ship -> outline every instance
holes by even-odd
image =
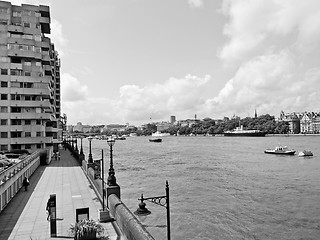
[[[230,136],[253,137],[263,137],[267,134],[265,132],[258,130],[244,130],[242,125],[239,127],[235,127],[237,128],[231,131],[226,131],[224,132],[224,136]]]

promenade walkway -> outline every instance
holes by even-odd
[[[47,220],[46,207],[50,194],[56,194],[57,210],[57,236],[52,239],[63,239],[72,238],[68,232],[70,225],[75,223],[76,219],[75,213],[77,208],[84,208],[89,207],[89,212],[90,218],[98,220],[98,210],[102,206],[81,168],[68,150],[60,149],[61,159],[60,161],[53,160],[49,166],[40,166],[30,178],[30,185],[27,192],[22,188],[14,198],[0,214],[0,239],[29,240],[51,239],[50,234],[50,222]],[[113,223],[103,223],[105,230],[105,235],[109,236],[111,240],[119,239]]]

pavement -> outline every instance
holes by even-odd
[[[89,207],[89,219],[98,220],[98,210],[102,208],[101,204],[83,171],[76,161],[71,155],[69,150],[60,149],[61,160],[53,160],[48,166],[40,166],[30,178],[30,186],[26,192],[23,187],[0,214],[0,239],[29,240],[51,239],[50,234],[50,223],[47,219],[46,206],[50,194],[56,194],[57,210],[57,237],[51,237],[54,239],[73,239],[69,232],[70,225],[75,223],[76,219],[76,209]],[[115,221],[107,223],[102,223],[104,227],[104,235],[99,239],[108,239],[103,236],[109,236],[110,240],[120,239]]]

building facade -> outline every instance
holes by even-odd
[[[24,4],[20,6],[13,5],[9,2],[0,1],[0,117],[0,151],[8,151],[26,149],[31,152],[37,149],[43,149],[47,147],[57,148],[57,145],[62,139],[60,99],[60,60],[57,51],[55,51],[54,45],[46,34],[50,34],[50,11],[48,6],[39,6]]]

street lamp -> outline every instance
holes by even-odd
[[[151,211],[150,211],[145,207],[146,205],[143,201],[146,200],[158,205],[165,207],[167,210],[167,239],[170,240],[170,215],[169,196],[169,185],[167,180],[166,183],[166,189],[165,187],[166,194],[165,196],[153,197],[144,198],[142,193],[141,198],[137,199],[142,201],[139,203],[139,208],[134,212],[136,215],[140,215],[143,216],[151,214]],[[165,198],[165,202],[161,201]]]
[[[78,153],[79,150],[78,149],[77,142],[78,136],[75,136],[75,151]]]
[[[89,150],[88,163],[93,163],[93,161],[91,149],[91,142],[93,138],[91,137],[93,136],[89,136],[88,138],[89,144]]]
[[[83,148],[82,143],[83,137],[81,134],[80,137],[81,142],[79,143],[81,143],[80,150],[80,154],[83,155]]]
[[[112,137],[111,139],[108,139],[107,142],[110,148],[110,162],[109,175],[107,181],[107,185],[110,186],[117,186],[116,180],[115,173],[113,166],[113,147],[115,143],[115,141]]]

